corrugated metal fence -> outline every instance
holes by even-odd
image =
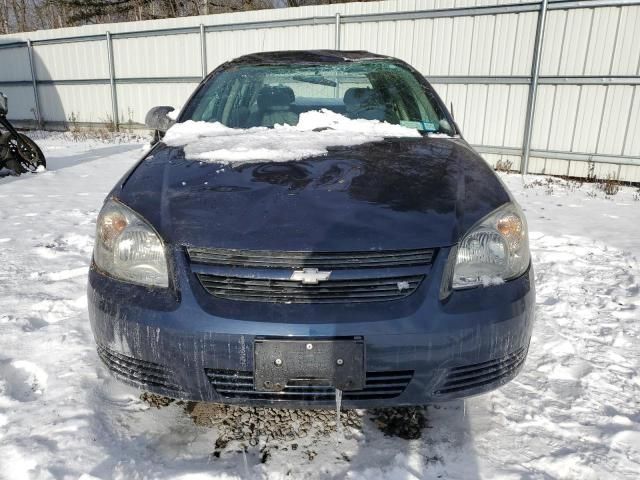
[[[380,2],[317,6],[41,31],[0,37],[0,88],[10,97],[11,119],[57,127],[71,122],[141,124],[148,109],[160,103],[180,106],[206,73],[227,60],[256,51],[323,48],[362,49],[403,58],[425,74],[453,110],[466,138],[492,163],[510,163],[513,169],[577,176],[611,176],[640,182],[640,0],[546,0],[518,3],[511,0],[393,0]]]

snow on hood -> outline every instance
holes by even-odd
[[[274,128],[260,127],[241,129],[227,127],[218,123],[188,121],[176,124],[167,131],[163,141],[167,146],[184,147],[185,157],[192,160],[233,163],[238,163],[258,161],[270,161],[279,162],[295,160],[327,154],[327,147],[352,146],[378,141],[391,137],[420,137],[418,130],[375,120],[351,119],[329,110],[324,109],[320,111],[311,111],[302,113],[296,126],[277,124]]]

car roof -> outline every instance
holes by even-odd
[[[397,60],[392,57],[376,54],[366,51],[319,50],[291,50],[287,51],[276,51],[255,53],[236,58],[227,63],[227,66],[248,65],[279,65],[309,63],[307,64],[330,63],[349,63],[370,60],[388,60],[390,61]]]

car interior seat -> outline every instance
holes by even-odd
[[[344,95],[344,100],[346,116],[353,119],[358,118],[384,121],[386,118],[386,109],[383,101],[377,93],[372,88],[349,88]]]
[[[293,91],[290,87],[282,86],[265,86],[258,93],[257,101],[259,110],[262,114],[261,120],[259,123],[260,126],[272,127],[276,124],[287,124],[293,126],[297,125],[299,118],[298,114],[290,109],[295,100],[295,95]]]

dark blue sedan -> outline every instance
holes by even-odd
[[[511,195],[484,160],[467,144],[436,92],[418,72],[400,60],[364,52],[323,51],[250,54],[220,66],[202,82],[179,114],[175,127],[210,126],[226,134],[215,138],[228,148],[198,148],[198,134],[184,146],[169,142],[173,121],[163,115],[172,109],[160,107],[151,111],[147,123],[157,131],[158,143],[114,186],[98,218],[96,240],[88,290],[90,318],[100,357],[115,376],[130,384],[168,397],[233,404],[309,407],[334,405],[338,393],[345,407],[361,408],[421,404],[479,394],[499,387],[515,377],[523,366],[531,338],[535,296],[525,217]],[[352,125],[412,132],[360,142],[357,133],[340,132],[341,125],[303,130],[298,126],[314,112],[339,118]],[[263,152],[288,151],[321,137],[330,144],[323,153],[274,158]],[[241,161],[224,155],[249,149],[228,138],[273,139]],[[297,144],[277,145],[270,133],[298,139]]]

